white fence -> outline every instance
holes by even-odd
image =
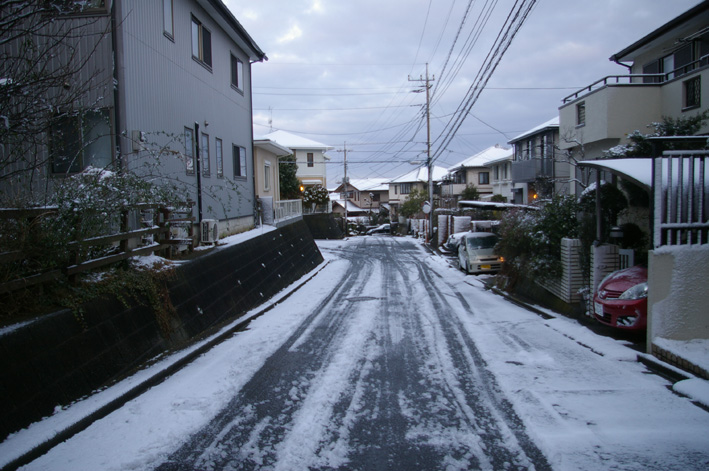
[[[653,236],[655,248],[667,245],[700,245],[709,243],[709,179],[706,171],[709,155],[706,151],[665,151],[662,156],[654,158],[654,232]]]
[[[291,200],[277,201],[274,203],[275,221],[277,223],[290,219],[301,217],[303,213],[302,206],[302,199],[297,199],[295,200]]]

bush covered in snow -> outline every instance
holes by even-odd
[[[539,212],[507,211],[500,222],[499,229],[500,241],[496,248],[497,253],[505,258],[503,273],[509,280],[510,285],[514,285],[519,278],[553,279],[561,276],[561,240],[566,237],[573,238],[578,236],[577,214],[579,207],[575,199],[569,196],[556,196]]]

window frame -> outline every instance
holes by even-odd
[[[478,172],[478,179],[479,185],[489,185],[490,183],[490,172]]]
[[[195,142],[194,129],[185,126],[183,133],[185,151],[185,155],[186,175],[195,175],[196,171],[195,159]],[[189,143],[188,140],[188,135],[189,137]]]
[[[55,121],[50,125],[48,150],[49,154],[49,174],[56,177],[76,174],[81,172],[88,166],[97,162],[86,158],[86,150],[93,144],[104,138],[108,138],[108,145],[109,161],[100,169],[112,165],[115,160],[114,155],[112,116],[109,108],[103,108],[96,110],[87,110],[69,115],[55,116]],[[92,136],[93,127],[89,127],[90,122],[89,115],[97,115],[98,120],[106,120],[106,133],[96,136]],[[64,151],[69,144],[72,148],[71,152],[73,156],[66,167],[64,163],[59,163],[57,157],[65,157],[67,161],[69,156],[57,156],[57,145],[61,146]],[[72,134],[59,137],[56,134],[63,134],[70,130]],[[62,165],[62,170],[57,170],[58,165]]]
[[[217,178],[224,178],[223,155],[223,141],[219,138],[215,138],[215,148],[216,170],[216,174]]]
[[[271,163],[270,161],[264,161],[264,191],[271,191],[271,179],[272,181],[271,174],[272,168]]]
[[[586,105],[584,100],[576,105],[576,127],[585,126],[586,122]]]
[[[163,33],[165,37],[174,42],[174,0],[163,0]]]
[[[683,106],[682,111],[692,110],[701,107],[701,75],[696,75],[696,76],[682,82]],[[694,88],[694,93],[690,94],[690,87]],[[689,101],[692,95],[696,99],[691,102]]]
[[[230,53],[230,63],[231,83],[231,87],[237,91],[243,94],[244,90],[244,63],[237,57],[232,53]]]
[[[193,15],[191,17],[191,39],[192,59],[199,63],[211,71],[212,69],[213,62],[211,34],[211,30],[207,27]],[[208,47],[205,47],[205,42],[208,42]],[[195,49],[197,49],[197,53],[195,56]]]
[[[308,152],[306,155],[307,167],[310,168],[314,167],[314,153],[312,152]]]
[[[247,172],[246,151],[245,147],[239,146],[233,143],[232,149],[234,180],[246,180],[247,176]]]
[[[205,133],[201,133],[200,142],[200,158],[202,165],[201,170],[202,176],[206,177],[210,177],[211,175],[210,154],[209,135]]]
[[[401,183],[399,186],[400,194],[404,195],[405,194],[410,194],[412,189],[412,184],[410,183]]]

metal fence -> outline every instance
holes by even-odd
[[[654,203],[653,240],[655,248],[670,245],[693,245],[709,243],[709,177],[706,172],[709,154],[705,149],[701,151],[666,151],[660,156],[654,158],[653,169]]]

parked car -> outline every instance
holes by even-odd
[[[597,321],[610,326],[628,330],[639,330],[646,329],[647,323],[647,294],[648,290],[647,279],[647,268],[641,265],[613,272],[602,280],[594,297],[594,315]]]
[[[450,235],[446,242],[440,246],[442,251],[457,254],[460,241],[463,236],[469,232],[469,231],[465,232],[461,232],[455,233]]]
[[[383,224],[367,231],[365,235],[384,234],[388,234],[392,231],[390,229],[390,224]]]
[[[499,256],[494,253],[494,248],[500,238],[496,234],[483,232],[469,232],[464,234],[460,241],[458,251],[459,265],[462,270],[469,274],[476,273],[494,273],[500,270],[504,261],[503,257]]]

